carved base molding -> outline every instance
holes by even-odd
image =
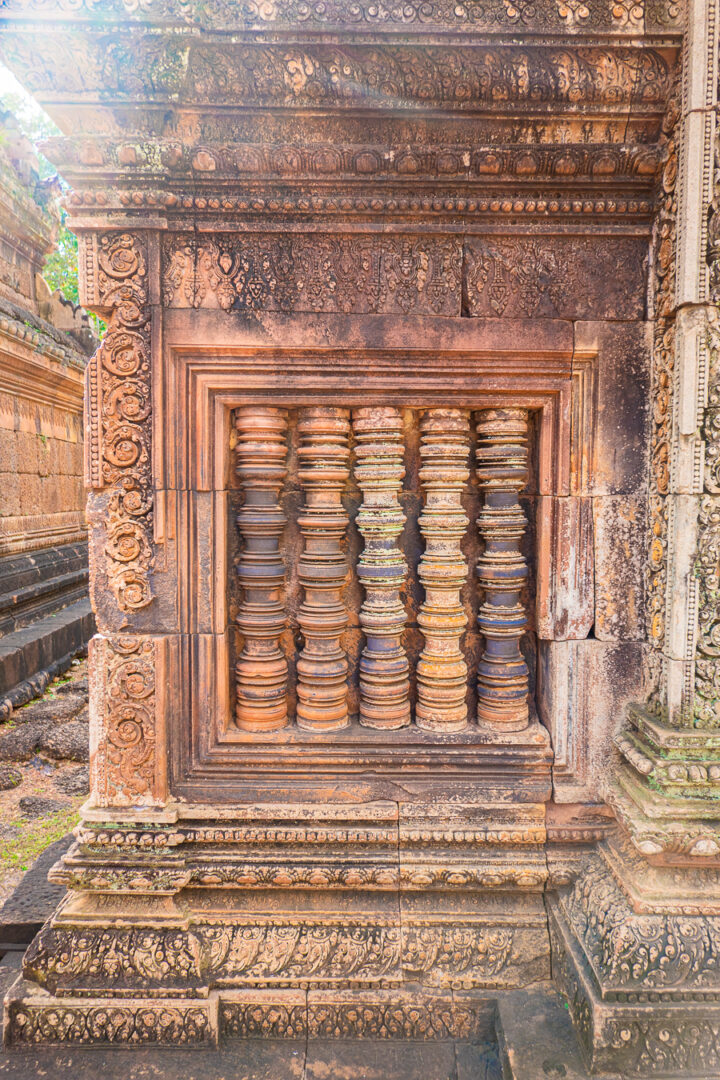
[[[206,1049],[236,1038],[354,1038],[427,1040],[440,1039],[481,1039],[492,1035],[496,1002],[492,996],[440,990],[321,990],[251,989],[210,994],[206,999],[164,998],[56,998],[20,977],[10,990],[6,1003],[6,1040],[14,1048],[53,1044],[148,1046],[165,1046]]]
[[[177,1043],[205,1046],[223,1036],[322,1034],[430,1038],[477,1032],[488,1012],[488,992],[510,989],[550,977],[549,944],[543,894],[546,878],[544,805],[425,806],[380,803],[355,805],[239,807],[220,811],[210,819],[179,805],[153,817],[148,810],[109,818],[107,812],[86,807],[74,846],[51,873],[71,891],[27,951],[22,975],[6,1004],[6,1038],[18,1045],[36,1042]]]
[[[634,859],[622,840],[612,839],[589,858],[574,884],[549,902],[549,918],[554,978],[568,999],[572,1018],[591,1071],[609,1071],[627,1077],[673,1077],[678,1076],[717,1077],[720,1067],[720,917],[702,912],[713,908],[712,896],[718,892],[714,872],[683,875],[684,899],[678,895],[666,904],[664,890],[672,874],[659,883],[641,858]],[[658,883],[663,895],[658,905]]]

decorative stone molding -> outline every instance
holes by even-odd
[[[333,312],[410,312],[439,315],[458,314],[460,310],[461,244],[452,238],[370,237],[314,235],[292,236],[248,233],[199,239],[182,235],[165,239],[163,288],[166,305],[181,307],[219,307],[226,311],[249,310]]]
[[[244,591],[236,621],[244,637],[243,649],[236,663],[236,724],[244,730],[265,731],[281,728],[287,724],[287,662],[278,642],[288,620],[283,597],[285,569],[278,542],[286,522],[279,501],[279,494],[287,472],[287,409],[246,406],[235,411],[236,447],[235,451],[236,471],[245,497],[236,518],[244,548],[237,565],[238,578]]]
[[[406,519],[398,499],[405,471],[403,463],[403,416],[398,409],[369,407],[353,410],[353,430],[355,442],[355,477],[363,495],[363,504],[355,521],[365,541],[365,547],[357,565],[358,577],[365,590],[365,600],[358,615],[367,640],[359,664],[360,694],[360,722],[369,727],[392,729],[410,724],[409,663],[400,639],[407,619],[400,592],[407,575],[407,565],[396,544]]]

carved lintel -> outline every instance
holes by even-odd
[[[467,722],[467,666],[460,644],[467,622],[466,613],[460,601],[460,590],[467,579],[468,565],[460,546],[469,521],[461,503],[461,497],[469,478],[469,413],[459,409],[430,409],[421,418],[420,479],[426,503],[418,522],[427,547],[418,567],[418,575],[425,589],[425,599],[417,618],[426,639],[417,666],[418,698],[415,721],[419,727],[430,730],[455,731],[464,728]]]
[[[360,622],[367,639],[360,662],[360,723],[373,728],[399,728],[410,723],[409,680],[408,660],[401,642],[407,616],[399,593],[408,573],[405,561],[397,546],[397,539],[403,528],[405,516],[398,498],[405,470],[403,465],[402,414],[395,408],[369,407],[355,410],[353,414],[356,464],[355,475],[363,496],[363,504],[358,514],[357,525],[365,541],[365,548],[358,563],[358,576],[365,589],[365,600],[360,611]]]
[[[307,407],[299,410],[298,428],[300,437],[298,476],[306,498],[297,519],[304,542],[304,550],[298,564],[298,577],[304,589],[304,598],[298,613],[298,621],[304,637],[304,644],[297,663],[297,722],[300,727],[319,730],[332,730],[344,727],[348,722],[347,683],[348,662],[339,639],[349,620],[341,594],[347,571],[347,562],[343,547],[348,520],[341,498],[349,473],[350,452],[349,443],[350,427],[349,410],[335,407]]]
[[[287,409],[270,407],[248,406],[235,410],[236,442],[236,471],[245,497],[236,522],[245,547],[237,565],[238,577],[245,593],[236,620],[244,638],[243,648],[236,665],[236,723],[243,730],[263,731],[281,728],[287,724],[287,662],[278,642],[286,624],[286,612],[283,596],[285,569],[279,545],[280,537],[286,522],[278,499],[287,471]]]
[[[520,641],[527,625],[526,611],[521,600],[521,592],[527,581],[528,567],[520,547],[527,523],[519,498],[528,478],[528,410],[520,408],[482,409],[478,414],[477,476],[484,495],[484,503],[477,524],[485,546],[477,564],[478,581],[485,594],[478,616],[479,627],[486,643],[478,668],[478,721],[504,731],[523,730],[529,723],[529,678],[527,665],[520,650]]]

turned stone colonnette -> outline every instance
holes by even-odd
[[[344,592],[350,569],[345,551],[349,518],[342,501],[352,468],[363,498],[355,521],[364,543],[355,571],[366,595],[357,615],[366,640],[359,662],[359,719],[362,726],[395,730],[411,723],[409,663],[404,644],[407,618],[403,595],[408,569],[399,541],[407,519],[399,498],[405,473],[402,411],[391,406],[366,406],[351,411],[331,406],[298,410],[299,479],[305,501],[297,519],[304,547],[296,569],[304,593],[297,618],[304,642],[298,660],[298,726],[312,730],[336,730],[348,724],[348,664],[342,637],[349,621]],[[244,595],[236,619],[244,641],[236,667],[236,719],[240,729],[263,732],[287,725],[288,664],[279,644],[288,620],[284,594],[287,555],[280,550],[286,519],[279,498],[288,475],[288,409],[248,405],[235,411],[236,471],[245,500],[236,518],[244,549],[236,567]],[[425,641],[417,665],[416,726],[443,734],[464,729],[468,722],[467,695],[468,669],[462,646],[468,618],[460,596],[468,581],[468,563],[461,548],[470,522],[463,505],[470,475],[470,410],[432,408],[418,411],[420,442],[420,486],[424,504],[417,523],[425,546],[416,571],[425,593],[417,619]],[[478,411],[477,475],[486,499],[477,524],[485,546],[476,569],[483,596],[478,622],[485,644],[478,670],[478,722],[503,731],[520,730],[528,724],[528,669],[518,645],[527,625],[521,593],[527,581],[527,565],[519,546],[527,523],[518,498],[527,481],[527,409],[509,408]]]
[[[237,525],[243,544],[243,550],[237,565],[238,578],[243,589],[243,597],[236,622],[245,639],[236,666],[236,722],[240,728],[251,731],[265,731],[281,728],[288,723],[287,700],[288,665],[278,643],[286,624],[284,597],[285,567],[279,544],[286,521],[278,498],[287,474],[287,409],[247,406],[235,411],[236,447],[236,471],[244,497],[244,502],[237,516]]]

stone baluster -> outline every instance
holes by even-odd
[[[403,463],[402,415],[396,408],[369,407],[353,410],[353,426],[355,441],[355,475],[363,496],[363,502],[357,517],[358,528],[366,543],[357,568],[358,577],[365,590],[365,599],[360,612],[360,622],[367,639],[359,667],[360,701],[360,722],[368,727],[390,729],[402,727],[410,723],[409,678],[408,660],[401,642],[406,615],[399,593],[407,575],[406,561],[397,546],[397,539],[403,529],[405,516],[398,499],[405,471]]]
[[[417,665],[418,695],[415,721],[420,728],[444,732],[461,730],[467,723],[467,666],[459,644],[468,621],[460,599],[460,590],[467,579],[468,565],[461,551],[461,543],[469,520],[462,506],[461,497],[469,478],[469,415],[467,411],[456,409],[432,409],[425,412],[420,422],[421,442],[420,450],[421,462],[420,477],[425,503],[419,522],[426,547],[418,568],[419,578],[425,589],[425,599],[417,618],[425,638],[425,644]]]
[[[237,434],[236,471],[245,498],[236,519],[244,548],[237,566],[238,577],[244,591],[236,621],[244,637],[244,644],[236,666],[236,721],[239,728],[251,731],[266,731],[281,728],[287,724],[287,663],[278,643],[286,624],[286,612],[282,596],[286,572],[278,544],[286,521],[279,502],[279,494],[287,473],[287,410],[279,408],[248,406],[235,410],[235,426]]]
[[[484,503],[477,524],[485,546],[477,566],[479,584],[485,595],[477,619],[484,640],[484,651],[478,667],[478,721],[504,731],[523,730],[529,723],[528,690],[528,669],[520,649],[520,642],[527,625],[526,613],[521,600],[521,592],[527,581],[528,567],[520,548],[527,523],[519,498],[528,478],[528,410],[520,408],[482,409],[478,414],[477,478],[484,493]]]
[[[340,499],[349,475],[349,410],[329,407],[308,407],[299,410],[299,479],[304,492],[304,505],[297,518],[304,542],[304,550],[298,564],[298,575],[305,592],[297,617],[304,637],[304,645],[297,662],[297,722],[300,727],[315,730],[336,730],[348,724],[347,685],[348,662],[339,640],[349,620],[340,594],[348,569],[343,547],[348,517]]]

